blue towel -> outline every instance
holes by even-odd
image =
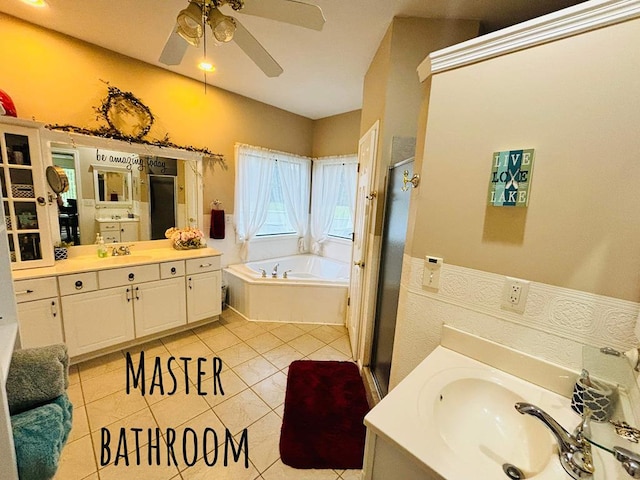
[[[21,413],[11,416],[18,471],[20,480],[51,480],[57,471],[62,450],[68,438],[71,428],[73,406],[65,393],[49,403]]]

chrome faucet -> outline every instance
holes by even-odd
[[[292,272],[292,270],[286,270],[283,274],[282,278],[285,279],[289,278],[288,277],[288,273]]]
[[[592,478],[595,469],[593,465],[590,445],[584,437],[583,432],[587,425],[590,417],[587,413],[572,435],[566,430],[554,419],[548,414],[537,406],[523,402],[519,402],[515,404],[516,410],[522,414],[529,414],[540,420],[551,432],[557,441],[559,450],[559,456],[561,464],[567,473],[575,480]]]
[[[266,276],[266,272],[265,270],[261,268],[260,270],[261,272],[261,278],[266,278],[267,274]]]
[[[115,246],[111,247],[112,249],[112,256],[120,256],[129,255],[131,254],[130,247],[130,246],[125,245],[121,245],[119,246]]]
[[[272,278],[277,278],[277,268],[278,270],[279,263],[276,263],[276,264],[273,269],[271,275]]]

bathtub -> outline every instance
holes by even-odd
[[[345,325],[347,297],[349,281],[349,264],[310,254],[303,254],[266,260],[230,265],[223,270],[228,287],[228,305],[249,320],[259,321]],[[277,263],[277,278],[272,278],[272,273]],[[262,277],[262,270],[266,271],[266,277]],[[287,271],[287,278],[283,278],[283,273]]]

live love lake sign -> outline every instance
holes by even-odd
[[[489,205],[495,206],[524,207],[528,205],[531,181],[534,159],[534,149],[528,149],[524,150],[515,150],[496,152],[493,155],[492,166],[489,189],[488,201]]]

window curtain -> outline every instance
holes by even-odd
[[[241,243],[240,254],[242,260],[247,261],[249,249],[249,243],[266,220],[273,175],[276,162],[268,151],[237,144],[235,148],[236,179],[235,198],[235,226],[238,239]]]
[[[344,179],[349,200],[349,207],[351,215],[351,219],[355,222],[356,199],[358,175],[358,164],[357,157],[354,156],[344,160],[345,167],[344,174]]]
[[[298,238],[298,253],[306,252],[305,239],[307,234],[309,221],[309,197],[311,161],[308,159],[279,153],[276,167],[280,176],[281,183],[284,196],[285,207],[290,223],[296,231]]]
[[[327,240],[334,214],[338,201],[340,191],[338,187],[342,180],[345,171],[342,160],[316,160],[313,164],[313,173],[311,219],[310,225],[311,245],[311,252],[318,255],[322,255],[323,251],[323,243]]]

